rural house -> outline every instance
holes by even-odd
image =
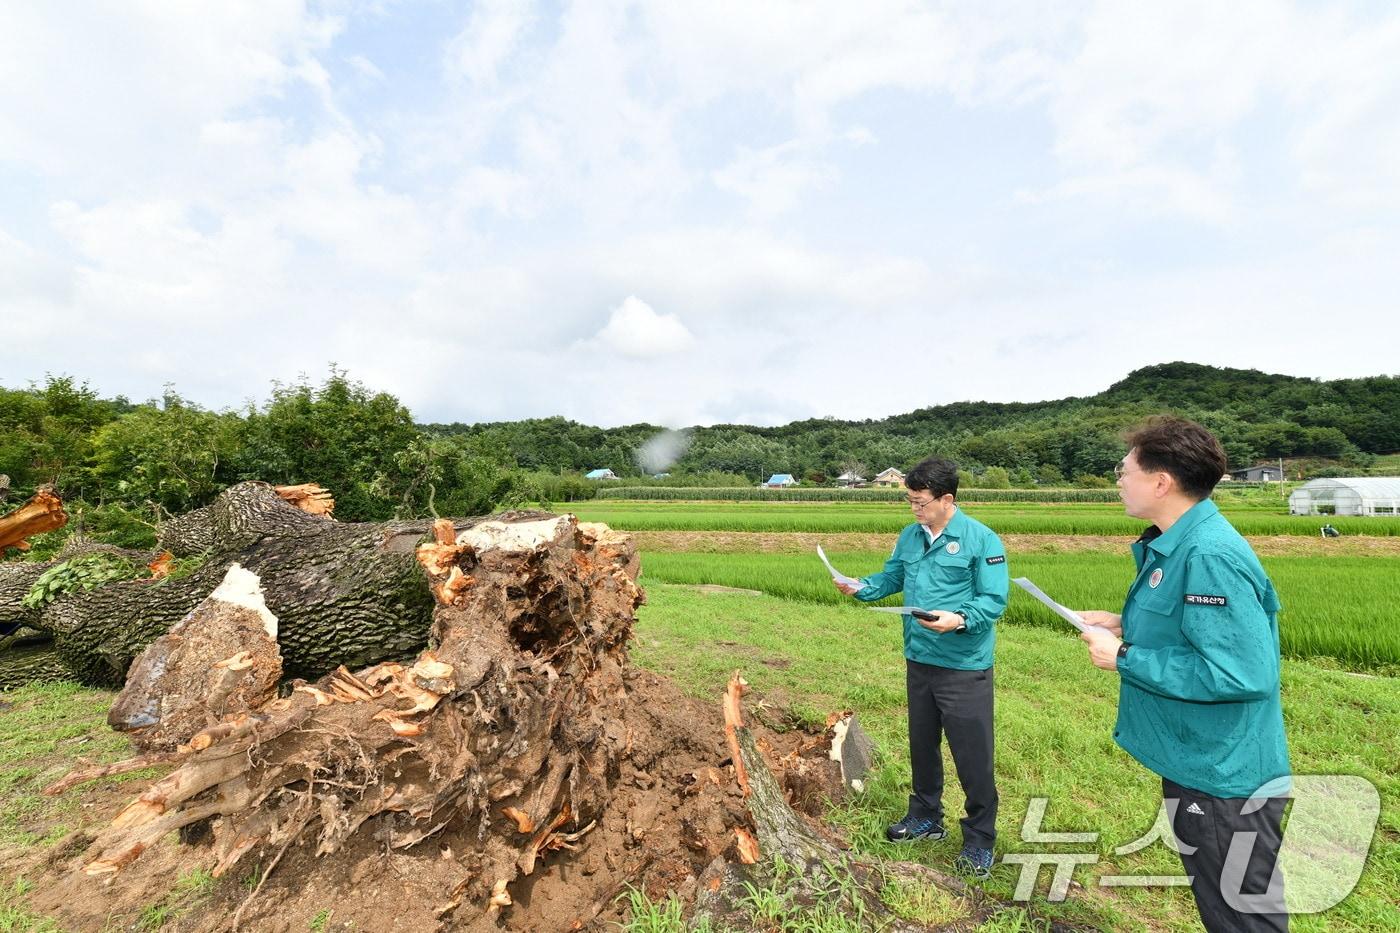
[[[902,487],[904,483],[905,475],[904,473],[895,468],[891,467],[877,474],[872,481],[872,485],[879,487]]]

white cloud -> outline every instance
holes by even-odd
[[[715,186],[722,190],[734,192],[746,198],[759,216],[770,217],[787,211],[798,204],[811,190],[829,186],[836,181],[837,173],[834,167],[803,153],[799,143],[790,142],[756,152],[743,148],[732,162],[712,174]]]
[[[451,70],[459,72],[476,84],[488,85],[496,83],[498,70],[518,47],[522,37],[533,21],[532,4],[521,0],[486,0],[476,5],[466,26],[448,45],[448,65]]]
[[[611,312],[608,322],[596,335],[598,343],[627,357],[645,359],[677,353],[688,348],[694,341],[694,337],[677,315],[671,314],[659,315],[649,304],[634,296],[629,296]]]
[[[269,379],[322,374],[329,359],[402,398],[425,420],[513,418],[559,412],[591,423],[776,421],[831,412],[860,417],[963,398],[1025,399],[1097,391],[1134,366],[1176,356],[1318,375],[1393,370],[1383,338],[1317,359],[1314,327],[1395,335],[1390,298],[1400,287],[1387,259],[1400,247],[1400,15],[1278,2],[1190,5],[870,2],[567,3],[560,8],[487,2],[462,15],[448,7],[334,4],[335,16],[292,0],[264,0],[216,10],[137,5],[75,17],[34,5],[0,9],[0,318],[0,371],[9,385],[65,369],[138,399],[159,393],[162,381],[211,406],[264,396]],[[1223,322],[1269,322],[1245,341],[1212,341]]]

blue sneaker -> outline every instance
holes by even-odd
[[[907,815],[898,822],[887,827],[886,832],[887,839],[893,842],[904,842],[925,839],[932,841],[940,840],[946,836],[946,831],[941,824],[930,818]]]
[[[988,879],[994,860],[993,851],[988,848],[981,848],[966,843],[953,863],[956,869],[965,873],[971,874],[980,879]]]

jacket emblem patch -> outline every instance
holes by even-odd
[[[1004,555],[1000,556],[990,557],[986,558],[986,564],[991,565],[1000,564],[1004,563],[1006,559]]]
[[[1184,599],[1185,603],[1196,605],[1219,606],[1227,606],[1227,597],[1220,595],[1185,594]]]
[[[956,541],[950,541],[946,547],[946,552],[950,555],[956,555],[960,550],[960,544]]]
[[[1151,574],[1148,581],[1150,587],[1156,589],[1163,579],[1163,570],[1160,568],[1156,568]]]

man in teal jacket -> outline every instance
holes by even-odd
[[[837,587],[867,603],[903,591],[905,605],[931,613],[929,620],[903,615],[912,787],[906,816],[886,830],[890,841],[944,838],[942,795],[944,781],[940,737],[945,733],[966,798],[966,816],[961,822],[964,844],[956,864],[979,877],[988,877],[992,863],[998,798],[994,776],[993,682],[994,624],[1006,607],[1009,585],[1005,551],[996,533],[958,510],[955,501],[958,485],[957,464],[933,456],[915,466],[905,478],[909,503],[918,520],[903,530],[883,571],[863,579],[864,587]]]
[[[1290,767],[1280,698],[1279,603],[1273,587],[1249,545],[1224,518],[1208,497],[1227,466],[1219,441],[1202,426],[1180,418],[1161,417],[1151,419],[1129,437],[1131,451],[1117,469],[1120,494],[1128,514],[1153,523],[1132,547],[1138,571],[1120,614],[1093,610],[1082,614],[1101,629],[1084,634],[1094,665],[1120,674],[1119,712],[1114,738],[1122,748],[1158,775],[1202,921],[1210,931],[1287,930],[1282,876],[1275,873]]]

